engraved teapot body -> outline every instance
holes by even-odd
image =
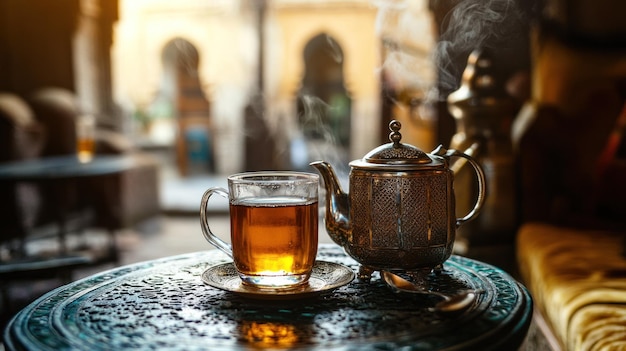
[[[441,146],[428,154],[411,145],[401,143],[400,123],[394,120],[390,124],[390,143],[382,145],[368,153],[364,158],[350,162],[349,193],[342,190],[332,166],[321,160],[310,164],[322,174],[326,191],[326,206],[325,225],[331,239],[344,248],[347,254],[361,264],[359,277],[368,279],[373,271],[380,270],[415,272],[429,272],[449,258],[452,253],[457,227],[474,218],[479,212],[485,197],[485,177],[480,165],[467,155],[455,150],[445,150]],[[467,159],[476,171],[479,190],[475,206],[465,217],[455,218],[455,204],[453,184],[454,175],[448,164],[450,157],[462,157]]]

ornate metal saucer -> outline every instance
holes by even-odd
[[[306,284],[289,289],[260,289],[243,284],[237,273],[235,266],[232,262],[213,266],[204,271],[202,275],[202,280],[207,284],[215,288],[234,293],[244,297],[250,298],[272,300],[286,300],[310,298],[331,292],[340,287],[348,284],[354,279],[355,275],[352,269],[340,264],[317,260],[312,271],[311,276]]]

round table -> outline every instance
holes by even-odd
[[[68,155],[45,157],[7,163],[0,165],[0,196],[8,205],[0,205],[3,215],[11,219],[8,231],[0,231],[0,243],[5,242],[13,245],[12,249],[21,255],[20,259],[27,258],[26,243],[33,228],[35,216],[56,224],[61,255],[71,254],[67,247],[66,238],[72,218],[88,209],[92,209],[96,216],[90,220],[109,230],[109,256],[102,258],[106,261],[117,261],[118,257],[114,246],[114,231],[125,225],[124,211],[129,207],[122,196],[125,184],[121,174],[148,166],[152,166],[155,162],[152,158],[137,154],[111,155],[98,155],[89,162],[80,162],[76,155]],[[21,206],[19,185],[26,182],[36,186],[31,192],[35,194],[29,201],[37,206]],[[14,239],[18,239],[16,244],[10,243]]]
[[[89,162],[80,162],[75,155],[66,155],[31,159],[7,163],[0,166],[0,180],[15,181],[40,181],[60,179],[64,180],[84,177],[99,176],[110,174],[114,174],[131,169],[143,161],[134,155],[99,155]]]
[[[221,251],[213,250],[174,256],[122,267],[91,276],[49,292],[18,313],[8,325],[4,335],[6,347],[10,350],[138,350],[148,349],[171,350],[247,350],[256,348],[314,350],[515,350],[522,343],[531,322],[532,302],[526,289],[503,271],[485,263],[454,255],[445,263],[443,271],[429,275],[429,283],[434,290],[451,293],[464,288],[479,288],[485,290],[467,310],[452,315],[433,312],[430,308],[438,301],[438,297],[395,293],[375,273],[370,281],[355,280],[340,288],[309,299],[282,301],[252,299],[213,288],[203,283],[201,275],[208,267],[230,261]],[[317,259],[349,266],[356,272],[359,265],[335,245],[320,245]]]

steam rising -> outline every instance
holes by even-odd
[[[308,157],[300,157],[300,160],[324,160],[336,166],[338,173],[347,173],[347,166],[345,166],[348,160],[347,150],[343,149],[338,143],[332,130],[322,119],[332,107],[318,97],[310,95],[302,95],[300,98],[302,103],[303,111],[300,117],[301,121],[302,131],[307,137],[308,153]],[[295,165],[299,167],[305,165]]]
[[[513,0],[467,0],[458,2],[444,21],[447,25],[446,30],[442,33],[433,57],[440,65],[440,87],[445,91],[456,89],[458,78],[465,65],[456,66],[452,63],[458,58],[465,59],[470,52],[481,47],[488,47],[505,48],[510,46],[507,42],[515,41],[516,37],[515,31],[518,27],[522,14],[517,8]]]
[[[438,3],[447,3],[453,5],[445,18],[437,42],[428,42],[424,39],[434,27],[433,11],[427,7],[429,0],[406,1],[375,1],[378,11],[376,29],[388,52],[383,68],[403,80],[402,85],[413,87],[421,87],[425,90],[436,90],[435,81],[444,94],[456,89],[468,55],[473,50],[482,47],[508,48],[520,34],[516,32],[524,14],[517,7],[514,0],[451,0],[447,2],[432,2],[436,7]],[[426,61],[430,62],[436,71],[437,79],[426,77],[424,71]],[[442,95],[424,92],[424,96],[438,96]],[[429,80],[432,86],[424,87]],[[434,32],[431,39],[436,38]]]
[[[333,40],[331,36],[326,35],[326,40],[328,45],[330,49],[329,56],[337,63],[342,63],[343,61],[343,54],[341,49],[338,45],[335,40]]]
[[[387,78],[392,82],[394,88],[399,89],[407,88],[412,89],[417,87],[424,89],[432,85],[435,79],[431,50],[435,46],[432,22],[426,1],[378,1],[374,3],[378,6],[378,14],[376,19],[375,28],[382,41],[385,51],[385,61],[382,66]]]

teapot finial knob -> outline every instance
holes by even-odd
[[[402,139],[402,135],[399,131],[401,128],[401,124],[400,122],[396,120],[392,120],[389,124],[389,128],[392,132],[389,135],[389,140],[394,143],[394,147],[397,147],[400,143],[401,137]]]
[[[430,156],[414,146],[409,144],[401,143],[402,135],[400,132],[401,124],[398,120],[392,120],[389,124],[389,128],[391,132],[389,136],[390,143],[383,144],[372,150],[364,156],[363,160],[355,160],[349,164],[355,167],[362,166],[365,168],[374,169],[379,168],[388,170],[390,167],[409,168],[416,168],[420,165],[425,164],[429,164],[433,161]]]

